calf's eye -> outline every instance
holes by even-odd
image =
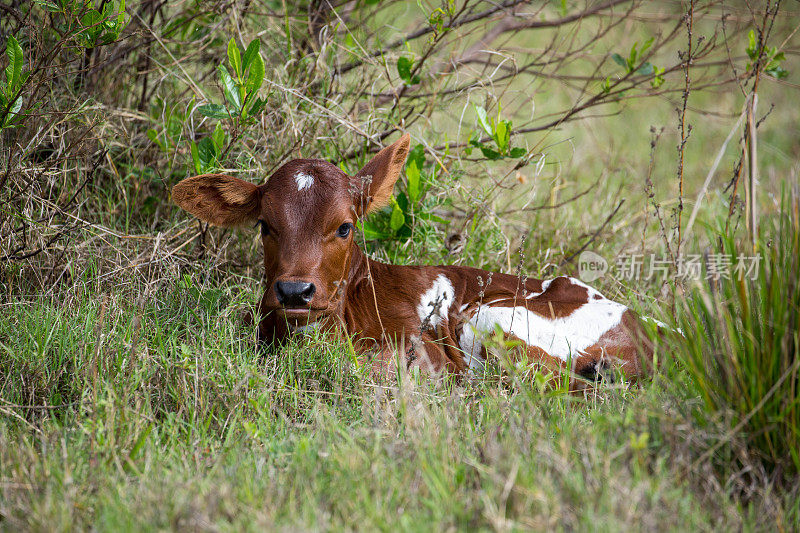
[[[340,238],[345,238],[349,235],[353,228],[353,224],[352,224],[348,222],[347,223],[343,223],[337,230],[337,236],[342,237]]]

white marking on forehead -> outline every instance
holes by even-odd
[[[422,324],[431,327],[437,327],[448,315],[450,307],[454,300],[454,289],[452,283],[444,274],[440,274],[434,281],[432,285],[421,297],[417,309],[418,315]]]
[[[297,172],[294,177],[298,187],[298,191],[301,191],[307,188],[310,188],[314,183],[314,177],[307,173],[303,172]]]
[[[572,312],[569,316],[558,318],[548,318],[537,314],[524,307],[502,307],[480,306],[472,317],[464,326],[459,341],[468,365],[472,367],[471,358],[480,358],[484,336],[493,332],[495,324],[499,325],[504,332],[514,335],[530,346],[539,347],[550,355],[566,361],[598,342],[602,335],[620,323],[627,306],[604,299],[591,299]]]

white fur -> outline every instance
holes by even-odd
[[[421,323],[426,323],[431,327],[437,327],[448,315],[450,306],[454,303],[454,289],[452,283],[444,274],[440,274],[434,281],[432,285],[421,297],[417,309]]]
[[[587,289],[588,293],[588,296],[590,299],[596,296],[600,296],[600,298],[605,299],[605,297],[598,291],[592,287],[584,283],[578,279],[570,277],[569,279],[573,285],[576,285]],[[547,280],[548,285],[549,287],[549,282],[552,280]],[[543,282],[543,290],[545,288]]]
[[[314,183],[314,177],[309,174],[302,172],[297,172],[294,177],[298,187],[298,191],[301,191],[307,188],[310,188]]]
[[[485,362],[483,358],[479,355],[475,355],[468,352],[464,354],[464,359],[469,368],[469,372],[473,375],[479,375],[483,373],[485,366]],[[462,346],[463,348],[463,342],[464,336],[462,333]]]
[[[523,307],[502,307],[480,306],[470,320],[465,324],[459,341],[468,365],[472,368],[471,360],[476,358],[480,362],[483,336],[492,332],[496,323],[505,332],[511,334],[522,340],[529,346],[536,346],[553,356],[566,361],[596,343],[604,333],[619,324],[627,308],[623,305],[603,298],[594,300],[592,296],[599,293],[591,288],[588,301],[565,318],[548,318],[537,314]]]

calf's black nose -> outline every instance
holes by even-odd
[[[312,298],[316,290],[313,283],[298,281],[276,281],[274,285],[274,289],[278,302],[285,307],[298,307],[308,305]]]

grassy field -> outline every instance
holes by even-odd
[[[692,13],[693,80],[684,106],[687,4],[625,3],[564,22],[481,39],[506,20],[492,2],[354,2],[321,14],[328,24],[314,41],[313,6],[265,2],[218,4],[128,2],[118,22],[93,35],[83,1],[13,5],[0,26],[8,51],[16,35],[29,77],[18,85],[23,107],[0,116],[0,529],[5,530],[643,530],[800,530],[800,267],[798,55],[800,13],[792,4],[764,14],[765,5],[700,3]],[[657,352],[662,367],[646,383],[604,385],[587,397],[570,394],[544,370],[522,362],[492,364],[484,377],[437,381],[411,374],[378,383],[356,364],[348,343],[315,333],[269,355],[256,351],[254,330],[243,318],[262,293],[258,231],[206,229],[171,205],[168,188],[189,175],[219,169],[258,183],[292,157],[324,157],[352,172],[400,131],[409,131],[422,156],[420,196],[415,200],[409,172],[396,189],[398,204],[368,220],[358,239],[374,257],[400,263],[463,264],[538,277],[578,274],[576,253],[587,249],[607,258],[612,270],[593,283],[605,294],[683,331]],[[231,38],[242,53],[259,38],[265,78],[252,92],[242,71],[247,105],[262,97],[261,110],[220,119],[207,104],[232,106],[217,66],[232,65]],[[756,279],[678,279],[676,248],[699,257],[705,274],[714,254],[762,257]],[[734,190],[747,122],[736,120],[756,92],[758,190],[744,194],[749,168],[746,156]],[[598,4],[554,2],[515,5],[516,20],[559,21]],[[613,267],[617,259],[633,253],[669,259],[669,275],[628,279]],[[625,58],[653,37],[652,52],[627,73],[611,54]],[[747,49],[750,29],[766,39],[757,77]],[[501,118],[513,122],[507,151],[489,135]],[[756,205],[759,230],[753,242],[746,214]],[[106,20],[117,21],[119,2],[104,2]],[[395,46],[391,42],[427,26],[434,30]],[[478,106],[497,122],[485,133]],[[571,111],[592,98],[603,102],[573,115]],[[691,127],[681,151],[681,115]],[[778,64],[789,74],[784,79],[766,73]],[[465,52],[486,48],[494,53],[474,59]],[[402,211],[403,225],[392,227],[393,209]],[[694,206],[699,205],[693,230],[685,231]],[[410,58],[412,70],[405,74],[398,57]],[[464,242],[460,250],[445,245],[453,236]],[[511,157],[511,147],[525,148],[525,156]],[[0,68],[16,61],[9,51]],[[704,187],[719,152],[719,165]]]
[[[606,530],[792,528],[797,518],[797,495],[773,493],[768,486],[749,487],[759,505],[740,507],[727,494],[739,488],[737,471],[721,477],[700,453],[721,437],[722,424],[696,428],[689,413],[695,398],[681,393],[663,376],[639,389],[606,389],[590,400],[552,391],[524,371],[457,385],[437,386],[412,378],[384,388],[363,379],[349,362],[346,348],[325,338],[295,344],[273,359],[263,360],[254,354],[251,332],[239,324],[233,311],[239,286],[214,282],[202,287],[161,289],[160,295],[138,304],[118,293],[98,299],[86,296],[65,306],[45,299],[13,306],[2,326],[5,368],[12,368],[2,386],[4,420],[0,435],[3,476],[3,525],[10,528],[191,529],[329,528],[340,529],[576,529]],[[34,416],[9,406],[24,402],[39,406]]]

